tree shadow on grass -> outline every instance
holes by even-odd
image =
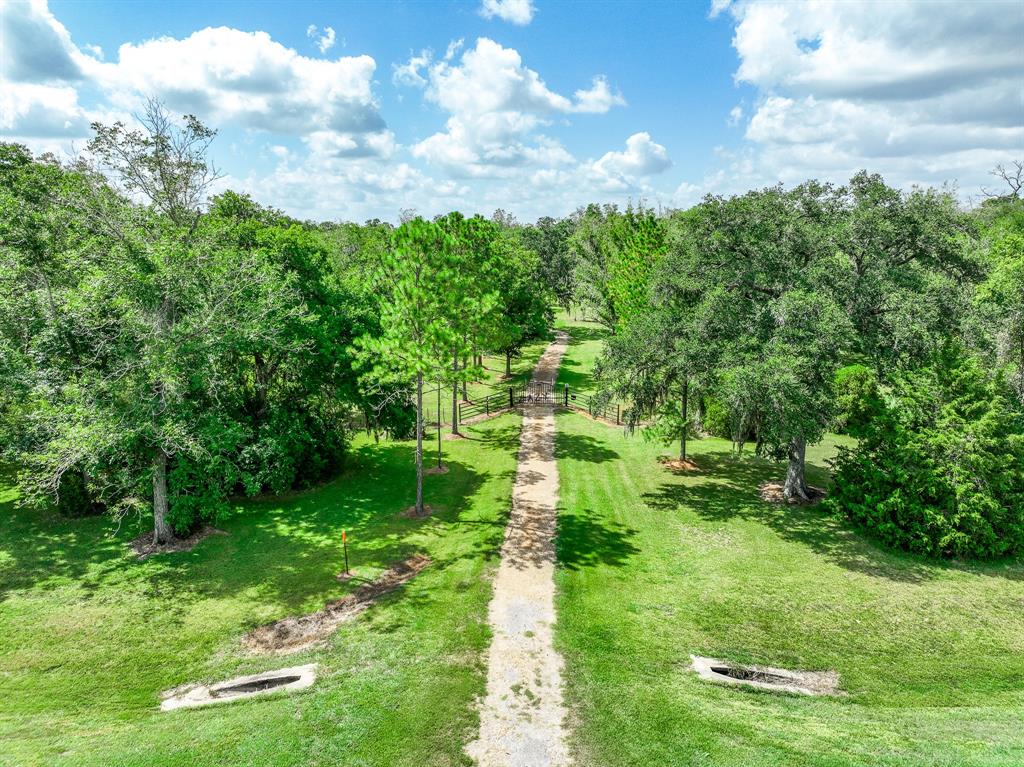
[[[557,561],[560,566],[573,571],[602,564],[617,567],[625,566],[629,558],[641,552],[632,542],[637,532],[635,529],[610,521],[604,520],[597,514],[591,511],[585,511],[581,514],[570,514],[563,511],[559,515],[557,523]]]
[[[574,460],[595,463],[601,463],[617,459],[621,456],[615,450],[608,448],[604,442],[587,435],[568,433],[559,431],[556,436],[555,450],[556,456],[560,459],[566,458]]]
[[[570,395],[574,395],[591,391],[594,387],[594,382],[589,366],[586,370],[582,369],[584,363],[568,358],[563,358],[558,372],[556,386],[561,395],[564,386],[569,385]]]
[[[147,519],[125,526],[116,534],[111,534],[112,523],[106,518],[70,519],[32,509],[15,509],[13,502],[0,503],[0,601],[13,591],[77,587],[88,596],[116,584],[139,589],[167,604],[168,612],[182,612],[190,602],[248,592],[258,601],[278,603],[286,612],[297,609],[313,600],[335,598],[345,591],[333,577],[343,568],[341,530],[347,530],[352,566],[374,572],[421,551],[425,539],[459,527],[484,483],[494,475],[445,456],[449,473],[425,478],[426,502],[435,508],[435,514],[426,520],[405,520],[396,515],[414,502],[415,484],[411,446],[400,444],[382,444],[355,450],[349,470],[325,486],[276,498],[259,498],[242,502],[218,524],[229,535],[209,537],[191,551],[152,557],[140,563],[127,551],[127,542],[150,524]],[[452,559],[498,556],[503,524],[495,523],[493,533],[470,536]],[[433,566],[442,568],[448,563],[436,560]]]
[[[518,423],[487,430],[477,438],[488,447],[503,451],[513,451],[518,449],[520,442],[521,427]]]
[[[1014,580],[1024,580],[1024,568],[999,568],[983,565],[935,560],[885,549],[860,535],[837,519],[828,515],[821,506],[785,506],[762,501],[759,496],[760,485],[766,481],[780,478],[785,466],[751,456],[735,456],[726,452],[709,452],[695,456],[701,473],[689,483],[667,482],[641,497],[650,508],[666,511],[688,508],[705,520],[720,522],[738,518],[757,522],[774,530],[782,539],[805,545],[831,562],[847,570],[899,582],[915,583],[929,581],[944,571],[954,570]],[[825,467],[808,464],[808,476],[828,476]]]
[[[74,580],[87,594],[96,591],[100,580],[116,575],[116,571],[126,568],[131,562],[127,556],[127,543],[136,533],[137,525],[125,524],[125,534],[112,536],[108,517],[69,519],[53,511],[16,507],[13,501],[0,504],[0,559],[3,565],[0,569],[0,603],[12,592],[30,588],[52,589],[69,580]]]
[[[579,345],[589,341],[603,340],[609,336],[609,332],[605,327],[582,326],[573,326],[563,330],[570,335],[569,346]]]
[[[386,467],[380,474],[365,466],[369,476],[351,477],[329,491],[249,520],[237,532],[237,548],[243,548],[250,537],[251,565],[240,575],[210,571],[204,575],[204,592],[215,595],[254,588],[286,609],[295,609],[316,595],[326,600],[340,593],[334,578],[344,561],[340,530],[347,530],[350,557],[356,569],[380,570],[423,550],[426,538],[456,533],[462,524],[475,524],[481,520],[466,518],[475,498],[490,475],[453,458],[445,457],[446,474],[425,478],[425,502],[434,509],[430,517],[420,520],[403,519],[398,514],[416,501],[414,473],[404,445],[374,449],[375,459]],[[434,557],[433,569],[443,568],[460,559],[495,557],[500,546],[502,528],[497,524],[493,533],[471,536],[464,546],[444,560]],[[407,478],[406,482],[394,482],[395,477]],[[396,464],[406,471],[392,471]]]

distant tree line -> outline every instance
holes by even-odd
[[[354,416],[374,432],[422,439],[422,382],[458,388],[479,375],[483,352],[515,356],[527,341],[546,334],[555,298],[546,289],[540,257],[516,228],[454,214],[430,222],[415,218],[397,227],[374,220],[361,225],[302,222],[231,191],[208,196],[217,175],[206,157],[214,133],[192,116],[176,122],[155,102],[142,117],[142,128],[94,125],[95,137],[80,158],[67,164],[51,156],[35,157],[22,145],[0,143],[0,457],[17,467],[22,503],[54,504],[67,513],[153,514],[155,543],[165,542],[226,511],[231,497],[305,487],[334,475],[344,463]],[[422,507],[422,459],[418,448],[418,503]]]
[[[424,387],[449,390],[453,413],[469,382],[481,377],[483,353],[504,354],[506,369],[528,341],[544,337],[556,306],[591,317],[611,333],[597,370],[602,396],[626,399],[631,417],[687,455],[687,439],[715,433],[787,464],[784,496],[806,501],[805,449],[831,429],[858,437],[836,462],[829,507],[893,545],[928,554],[999,556],[1024,548],[1024,217],[1019,166],[995,171],[1008,188],[969,212],[944,190],[897,191],[866,172],[839,186],[811,181],[791,189],[772,187],[733,197],[710,196],[686,211],[590,204],[569,216],[522,224],[500,209],[489,219],[453,213],[428,220],[404,211],[401,224],[302,222],[232,191],[209,196],[217,174],[206,157],[215,133],[191,116],[175,122],[154,102],[137,128],[98,125],[85,153],[71,163],[0,143],[0,433],[3,459],[17,467],[23,503],[54,503],[67,512],[153,513],[155,542],[165,541],[223,513],[232,497],[307,486],[334,475],[344,463],[354,416],[374,434],[416,439],[416,508],[422,512]]]
[[[630,400],[633,420],[651,420],[653,433],[678,442],[685,460],[687,438],[707,430],[741,444],[752,440],[759,455],[786,460],[785,499],[806,502],[805,450],[831,429],[858,436],[858,447],[840,451],[830,507],[891,544],[926,554],[1000,556],[1024,550],[1024,206],[1017,187],[966,212],[950,193],[926,188],[903,193],[886,185],[880,176],[861,172],[841,187],[812,181],[791,189],[773,187],[733,197],[709,196],[691,209],[658,215],[647,209],[589,208],[581,214],[569,242],[577,263],[576,295],[613,334],[598,367],[606,393]]]

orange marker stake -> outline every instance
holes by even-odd
[[[350,574],[349,569],[349,565],[347,545],[347,535],[344,529],[342,534],[343,542],[345,564],[345,574],[346,576]]]

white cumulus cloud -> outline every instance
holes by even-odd
[[[395,69],[394,80],[399,83],[424,87],[426,98],[449,114],[444,129],[412,146],[413,155],[443,167],[455,175],[474,176],[508,176],[510,169],[525,166],[559,166],[574,163],[573,156],[556,141],[538,132],[555,117],[577,113],[603,113],[625,101],[601,76],[595,77],[590,88],[577,90],[571,98],[549,89],[537,72],[525,66],[519,53],[487,38],[481,38],[455,62],[452,47],[444,59],[435,62],[426,50]]]
[[[811,175],[843,180],[862,167],[882,173],[900,185],[956,181],[968,192],[983,183],[991,166],[1024,155],[1024,106],[1022,102],[1024,7],[1017,2],[950,3],[781,1],[716,4],[718,11],[728,9],[736,26],[733,44],[740,60],[735,80],[757,87],[760,95],[746,127],[746,138],[755,152],[751,184],[801,180]]]
[[[216,127],[230,126],[302,137],[329,136],[336,146],[355,156],[389,151],[394,144],[373,92],[374,59],[365,55],[327,60],[303,56],[261,32],[247,32],[226,27],[201,29],[184,38],[164,37],[121,45],[114,60],[102,61],[82,52],[43,1],[0,4],[0,29],[3,33],[3,66],[0,72],[0,133],[24,138],[77,137],[88,135],[88,123],[113,109],[123,114],[139,109],[143,98],[158,97],[174,112],[195,114]],[[103,110],[89,111],[80,107],[80,90],[87,86],[100,92],[107,105]],[[333,31],[325,28],[326,39],[334,40]]]
[[[334,29],[328,26],[323,28],[322,34],[316,25],[310,24],[307,28],[307,37],[313,40],[319,50],[322,54],[335,45],[336,39],[336,34]]]
[[[594,163],[595,169],[607,175],[633,178],[661,173],[671,167],[672,163],[665,147],[653,141],[648,132],[639,132],[629,137],[626,142],[626,150],[620,152],[610,151]]]
[[[532,19],[536,9],[531,0],[482,0],[479,11],[480,15],[487,19],[496,17],[508,22],[518,25],[528,25]]]

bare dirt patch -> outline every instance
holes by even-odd
[[[824,695],[844,695],[839,688],[839,675],[833,671],[799,671],[763,666],[744,666],[701,656],[691,656],[693,670],[703,679],[710,681],[741,685],[763,689],[815,696]]]
[[[449,468],[446,466],[435,466],[428,469],[425,469],[424,473],[427,475],[436,475],[445,474],[449,472]]]
[[[683,460],[676,458],[674,459],[667,456],[662,456],[658,458],[658,462],[673,472],[688,472],[699,471],[700,467],[693,461],[689,459]]]
[[[187,537],[175,539],[167,544],[153,545],[154,532],[150,531],[138,537],[129,543],[129,547],[136,555],[138,560],[142,561],[151,556],[164,553],[183,552],[191,551],[202,540],[213,535],[227,535],[228,533],[208,525],[201,528]]]
[[[823,488],[808,485],[809,500],[805,501],[795,500],[791,501],[787,501],[783,494],[784,485],[780,482],[768,482],[760,486],[760,495],[763,500],[773,503],[788,503],[792,505],[812,505],[817,503],[824,499],[827,493]]]
[[[417,554],[389,568],[376,579],[361,586],[350,595],[328,603],[323,609],[307,615],[290,617],[254,629],[243,638],[243,645],[257,652],[290,653],[307,648],[328,638],[341,623],[351,619],[369,607],[379,598],[408,582],[431,563],[430,558],[421,554]]]
[[[419,520],[424,519],[430,516],[434,513],[434,509],[429,505],[424,505],[422,513],[417,513],[415,505],[413,505],[405,509],[397,515],[401,518]]]

